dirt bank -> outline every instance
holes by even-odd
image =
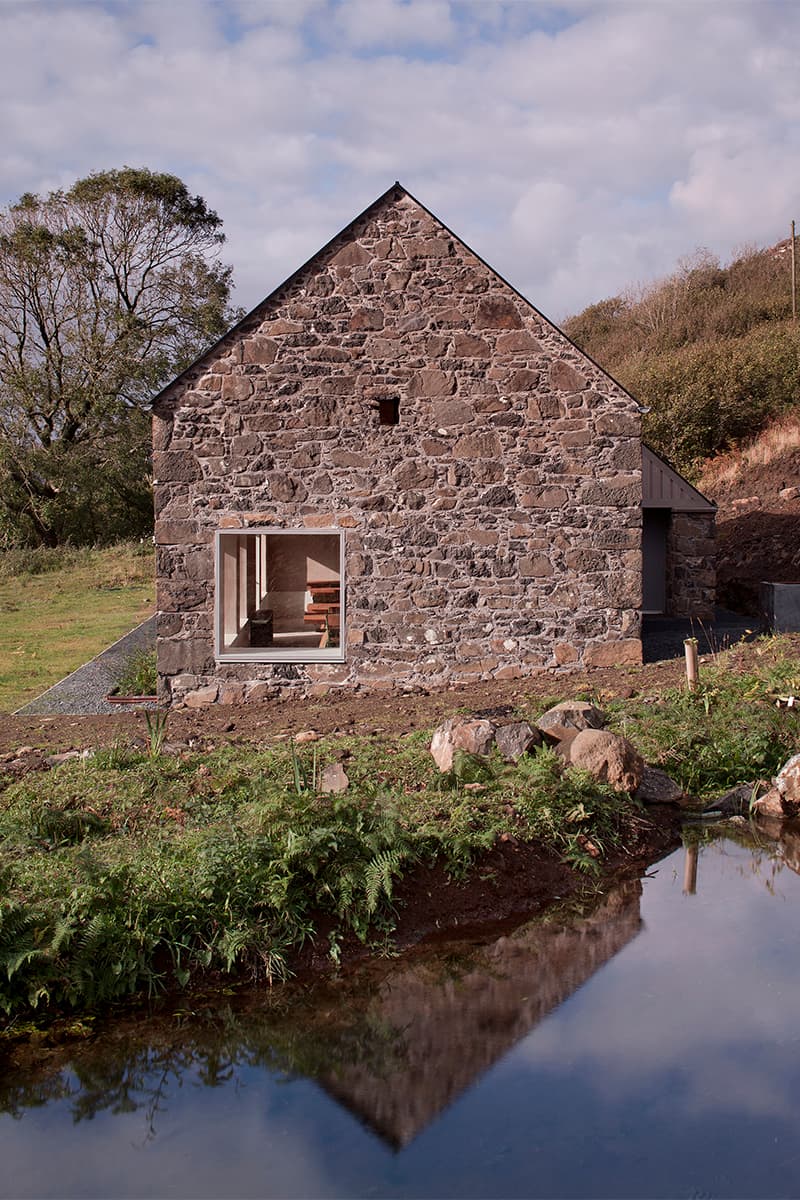
[[[383,694],[333,693],[315,700],[276,700],[261,704],[234,706],[213,705],[203,709],[171,711],[169,718],[168,739],[179,742],[193,741],[209,748],[227,741],[257,744],[274,736],[311,728],[324,735],[340,728],[361,736],[378,730],[392,735],[430,726],[459,709],[474,711],[504,705],[520,705],[529,700],[562,699],[588,694],[603,700],[628,696],[676,685],[682,679],[683,665],[679,659],[635,667],[597,669],[569,674],[544,674],[528,679],[458,687],[427,694]],[[0,753],[8,753],[25,744],[54,751],[105,746],[129,742],[146,734],[143,714],[131,712],[104,716],[0,716]]]

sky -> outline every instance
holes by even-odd
[[[563,4],[510,0],[0,0],[0,205],[11,203],[26,191],[45,193],[96,170],[131,165],[176,173],[221,215],[227,236],[222,259],[234,266],[235,302],[250,309],[397,179],[550,317],[559,321],[586,305],[666,274],[700,246],[727,260],[745,246],[771,244],[788,236],[791,218],[800,219],[800,2],[796,0],[580,0]]]

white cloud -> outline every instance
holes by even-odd
[[[548,314],[556,318],[639,280],[670,270],[679,256],[704,243],[725,257],[740,243],[783,238],[800,196],[800,84],[800,8],[765,0],[687,5],[676,3],[475,4],[443,0],[303,0],[103,4],[64,2],[0,6],[0,170],[7,203],[23,192],[66,184],[90,170],[132,163],[176,172],[223,216],[242,303],[253,304],[398,177]]]

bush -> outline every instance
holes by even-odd
[[[121,696],[147,696],[156,694],[158,680],[157,676],[156,651],[152,650],[137,650],[128,657],[124,665],[123,671],[118,681],[116,691]]]

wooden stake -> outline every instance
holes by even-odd
[[[698,859],[698,845],[685,845],[686,853],[684,867],[683,894],[696,895]]]
[[[796,271],[796,250],[795,221],[791,221],[791,279],[792,301],[792,317],[793,323],[797,321]]]
[[[689,638],[684,640],[686,665],[687,687],[691,691],[696,689],[698,682],[699,673],[698,650],[698,643],[696,638]]]

